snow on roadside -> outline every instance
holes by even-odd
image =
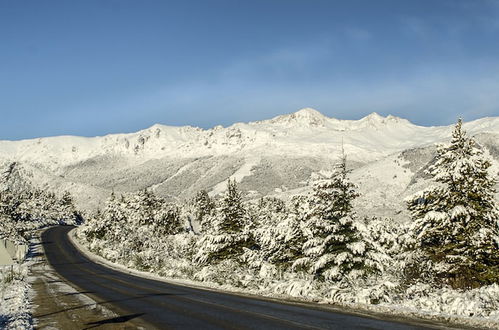
[[[0,328],[11,329],[32,329],[32,322],[30,306],[30,300],[29,296],[30,286],[27,281],[27,275],[28,269],[26,265],[16,265],[12,268],[9,266],[3,266],[0,269],[0,281],[1,285],[0,290]]]
[[[29,283],[32,284],[38,279],[42,279],[45,284],[45,289],[49,293],[51,298],[58,304],[66,304],[67,302],[59,300],[60,295],[69,296],[78,301],[78,305],[89,310],[96,310],[105,316],[110,318],[120,316],[102,304],[98,303],[94,300],[86,295],[81,293],[60,278],[53,269],[47,262],[44,261],[37,264],[32,267],[32,273],[36,275],[30,276]],[[39,321],[35,317],[34,322],[35,326],[38,326]],[[51,284],[47,286],[47,282]]]
[[[33,298],[36,293],[33,289],[33,283],[38,279],[34,272],[39,270],[47,278],[54,280],[52,286],[56,292],[52,292],[55,296],[59,293],[74,293],[79,292],[64,282],[60,282],[58,278],[52,275],[50,271],[50,267],[41,256],[43,253],[43,248],[40,242],[39,234],[30,240],[30,251],[25,261],[19,265],[7,266],[0,266],[0,329],[33,329],[36,324],[36,319],[33,319],[33,310],[37,307],[33,305]],[[83,305],[90,309],[94,309],[98,308],[105,316],[114,317],[118,315],[104,306],[100,305],[86,295],[74,295]]]
[[[9,266],[0,266],[0,328],[4,329],[33,329],[33,325],[31,305],[32,290],[28,278],[29,269],[33,263],[33,259],[30,254],[22,264]],[[33,244],[34,240],[29,243]]]
[[[190,287],[252,296],[256,295],[285,300],[289,302],[315,302],[332,308],[339,307],[346,309],[350,312],[382,314],[388,317],[403,317],[411,319],[425,319],[433,322],[444,323],[445,328],[452,324],[459,326],[467,326],[494,329],[499,328],[499,286],[493,285],[463,292],[444,288],[438,290],[418,285],[414,285],[402,295],[390,292],[394,286],[389,283],[383,283],[367,288],[355,288],[347,289],[319,283],[296,275],[282,276],[280,280],[275,279],[272,269],[268,269],[269,274],[260,274],[259,281],[255,281],[251,274],[241,274],[231,283],[217,281],[220,270],[204,268],[194,275],[194,280],[179,276],[175,270],[160,275],[150,272],[142,271],[113,262],[91,252],[85,244],[79,241],[74,229],[69,236],[74,245],[91,260],[117,270],[137,276]],[[369,303],[378,292],[382,296],[388,292],[393,296],[387,301],[375,304]],[[172,260],[172,268],[176,267],[178,263]],[[262,271],[266,272],[263,266]]]

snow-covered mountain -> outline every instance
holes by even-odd
[[[330,168],[337,159],[343,147],[354,170],[353,177],[360,185],[364,196],[359,202],[371,210],[388,215],[399,212],[401,197],[426,180],[422,170],[432,159],[436,143],[448,141],[453,127],[424,127],[415,125],[404,119],[392,116],[384,117],[374,113],[359,120],[341,120],[327,117],[314,109],[306,108],[291,114],[283,115],[268,120],[235,124],[226,128],[219,126],[206,130],[190,126],[178,127],[159,125],[131,134],[116,134],[92,138],[65,136],[16,141],[0,141],[0,160],[6,165],[15,162],[23,166],[37,184],[53,189],[72,191],[80,207],[95,208],[111,191],[122,192],[151,188],[158,194],[175,199],[187,198],[202,188],[214,195],[223,191],[227,177],[235,177],[248,198],[271,194],[288,195],[305,189],[312,173]],[[495,160],[499,160],[499,117],[481,119],[464,124],[465,129],[487,147]]]

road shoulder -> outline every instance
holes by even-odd
[[[380,320],[387,320],[411,325],[437,329],[471,329],[471,327],[460,324],[452,324],[444,320],[440,321],[408,316],[369,310],[370,309],[348,309],[345,307],[323,303],[313,300],[301,299],[287,296],[283,297],[272,297],[249,293],[236,289],[232,290],[228,290],[212,287],[200,282],[180,279],[165,278],[158,275],[143,271],[128,268],[124,266],[110,261],[93,253],[84,245],[79,242],[75,234],[76,228],[68,232],[68,237],[71,243],[86,257],[93,262],[120,272],[140,277],[175,285],[184,286],[200,290],[219,292],[237,296],[265,301],[304,307],[331,312],[363,317]]]
[[[32,299],[33,305],[33,314],[34,324],[37,329],[88,329],[98,327],[102,329],[138,329],[134,324],[125,320],[105,306],[95,301],[91,298],[85,292],[74,287],[67,282],[56,273],[46,260],[42,243],[36,249],[36,259],[30,271],[30,279],[33,295]]]

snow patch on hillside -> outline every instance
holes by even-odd
[[[239,183],[243,180],[242,179],[252,174],[252,169],[256,166],[261,162],[261,157],[249,157],[245,159],[245,163],[229,178]],[[212,187],[214,188],[209,192],[209,196],[216,196],[226,191],[227,185],[227,181],[225,180]]]

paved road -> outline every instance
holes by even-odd
[[[52,227],[42,233],[42,240],[47,260],[62,277],[99,303],[118,313],[119,317],[104,320],[90,324],[92,328],[108,324],[124,322],[148,329],[270,329],[422,329],[429,325],[408,324],[337,312],[311,304],[280,303],[272,300],[250,298],[242,296],[186,287],[143,278],[120,272],[95,263],[84,256],[70,242],[67,235],[72,227]]]

